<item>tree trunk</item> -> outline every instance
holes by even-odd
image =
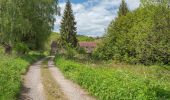
[[[11,55],[12,53],[12,47],[10,45],[6,45],[5,44],[4,49],[5,54]]]

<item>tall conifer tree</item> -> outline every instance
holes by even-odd
[[[126,0],[122,0],[122,2],[119,8],[119,12],[118,13],[119,17],[122,16],[126,16],[126,15],[129,11],[129,10],[125,1]]]
[[[64,9],[64,14],[62,19],[60,32],[61,34],[61,38],[63,43],[69,44],[73,47],[77,47],[77,43],[78,41],[76,37],[77,31],[76,24],[72,8],[71,2],[68,0],[66,4],[65,11]]]

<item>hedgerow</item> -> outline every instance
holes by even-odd
[[[98,99],[101,100],[161,100],[166,100],[170,99],[170,84],[167,82],[161,81],[161,79],[159,80],[153,79],[139,75],[137,75],[132,72],[110,68],[93,68],[88,66],[84,64],[79,63],[72,60],[67,60],[63,57],[57,56],[55,60],[55,61],[57,65],[65,75],[67,78],[71,79],[78,84],[89,91],[89,93],[90,93]]]

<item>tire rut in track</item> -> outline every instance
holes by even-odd
[[[65,96],[68,96],[66,97],[70,100],[94,100],[96,99],[92,97],[79,86],[75,84],[71,81],[67,79],[65,79],[65,78],[61,72],[57,67],[55,67],[53,60],[53,58],[51,58],[48,63],[49,69],[50,70],[52,75],[56,81],[59,85]]]
[[[39,61],[35,63],[31,66],[30,66],[29,70],[24,77],[23,85],[22,88],[21,93],[19,97],[19,100],[45,100],[45,96],[43,86],[41,79],[41,75],[40,71],[41,63],[44,61],[42,60]]]

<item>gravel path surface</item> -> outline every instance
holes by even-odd
[[[45,91],[43,87],[41,75],[41,65],[44,60],[41,60],[31,66],[30,67],[29,71],[27,73],[24,77],[24,80],[23,85],[19,99],[20,100],[46,100]],[[88,95],[88,93],[84,91],[81,87],[75,84],[71,81],[65,78],[59,69],[56,67],[55,66],[53,61],[54,57],[49,57],[51,58],[48,63],[49,70],[52,76],[55,80],[56,84],[58,84],[61,90],[64,94],[65,97],[69,100],[97,100],[92,97]]]
[[[45,96],[43,86],[41,80],[41,75],[40,70],[41,64],[43,60],[39,61],[31,66],[30,67],[29,71],[27,73],[24,77],[24,80],[22,89],[21,94],[19,98],[19,100],[45,100]]]
[[[89,96],[87,92],[86,93],[83,89],[79,88],[81,87],[75,84],[71,81],[67,79],[65,79],[65,78],[61,72],[57,67],[55,67],[53,60],[53,59],[52,57],[50,61],[49,59],[48,65],[51,72],[51,73],[56,81],[59,85],[65,96],[70,100],[95,100],[95,99]]]

